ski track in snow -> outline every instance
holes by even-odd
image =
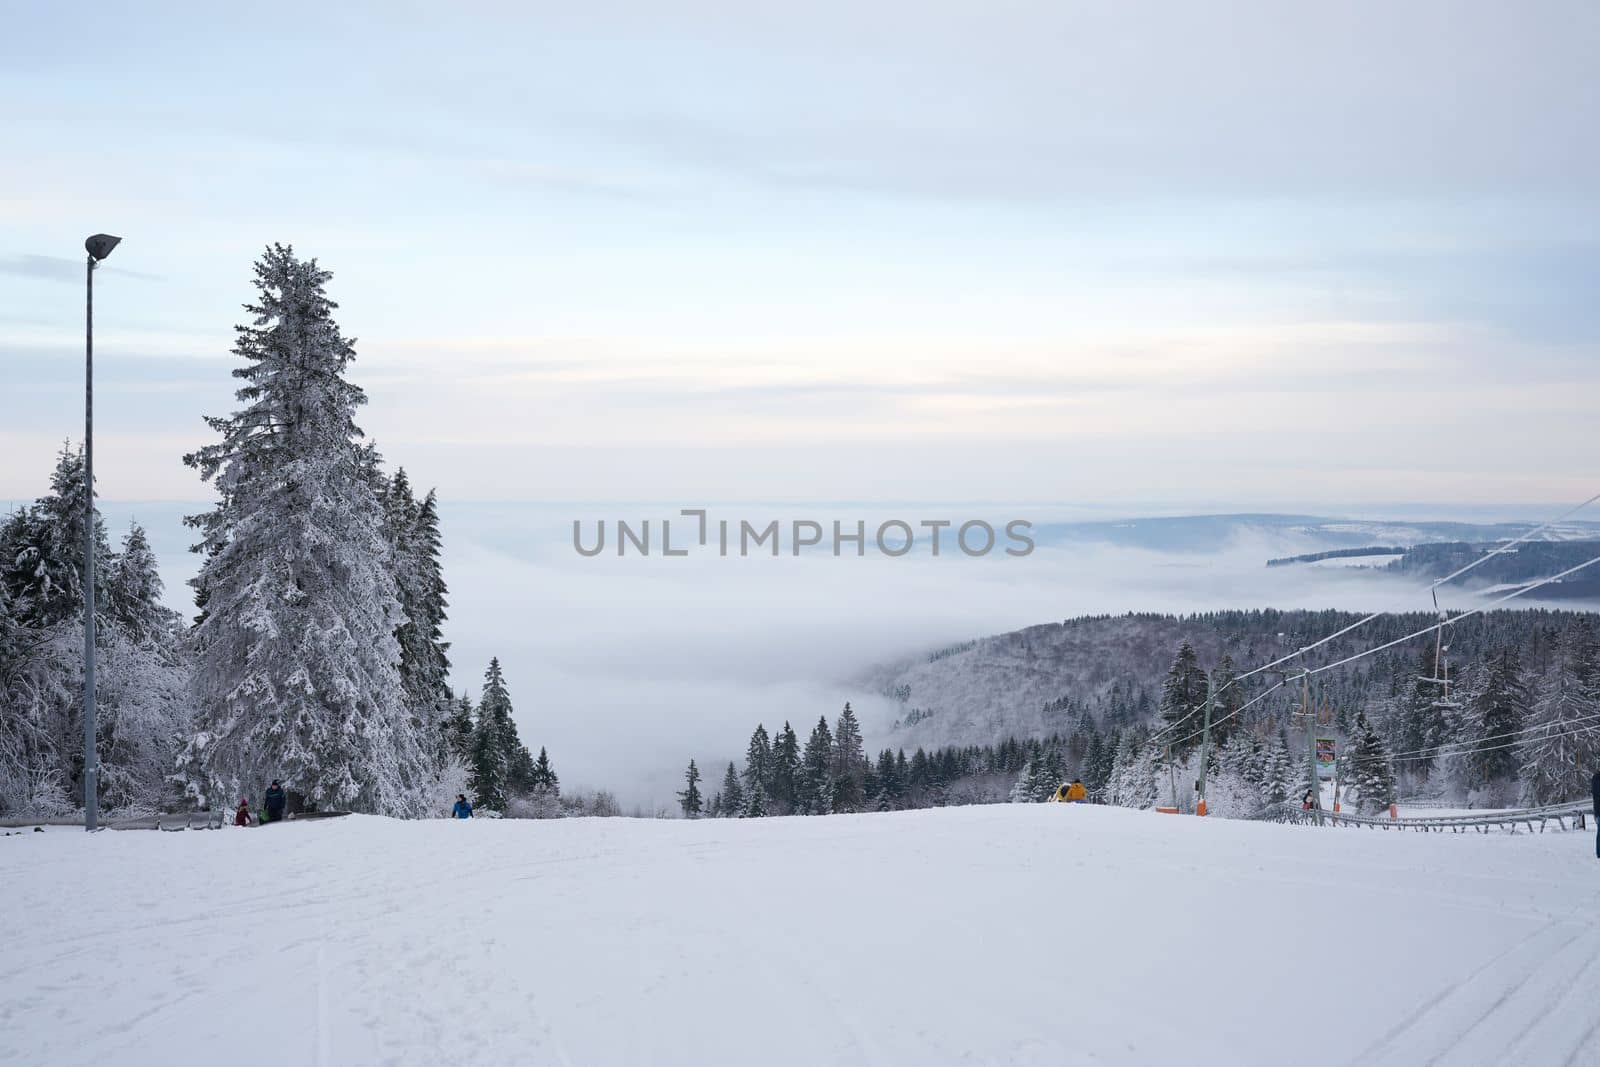
[[[4,1064],[500,1064],[977,1064],[1548,1064],[1600,1064],[1600,876],[1591,834],[1408,835],[1200,820],[1100,808],[1033,804],[828,818],[721,821],[400,822],[362,817],[260,830],[24,835],[0,841],[6,904],[0,918],[0,1060]]]

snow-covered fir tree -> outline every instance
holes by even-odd
[[[528,794],[534,784],[534,764],[531,756],[519,737],[508,687],[498,657],[493,657],[486,671],[472,741],[470,764],[474,794],[479,804],[492,810],[505,810],[512,795]]]
[[[447,604],[441,561],[442,543],[439,532],[436,495],[431,489],[420,502],[415,498],[403,467],[387,483],[378,478],[394,573],[403,618],[395,633],[401,655],[399,667],[402,688],[416,728],[426,734],[434,733],[452,712],[448,678],[448,643],[441,637]]]
[[[1600,653],[1592,623],[1585,617],[1567,633],[1560,648],[1557,665],[1544,686],[1518,751],[1525,800],[1536,805],[1584,798],[1591,775],[1600,767],[1600,732],[1593,727],[1600,715]]]
[[[1470,703],[1469,732],[1462,740],[1471,743],[1464,761],[1470,774],[1465,784],[1469,793],[1481,790],[1496,794],[1488,799],[1500,803],[1512,801],[1509,789],[1518,777],[1517,743],[1529,710],[1529,692],[1523,677],[1520,657],[1516,649],[1508,646],[1501,649],[1489,659],[1483,685]]]
[[[1364,814],[1384,813],[1395,800],[1395,772],[1390,753],[1375,727],[1363,712],[1358,712],[1354,725],[1354,750],[1347,766],[1342,769],[1345,782],[1356,798],[1359,811]]]
[[[785,721],[783,728],[774,737],[771,748],[771,767],[769,791],[773,804],[773,813],[781,815],[793,814],[796,810],[797,783],[800,772],[801,750],[797,734],[789,722]]]
[[[834,785],[832,810],[838,812],[860,811],[866,803],[865,774],[867,766],[861,730],[850,703],[846,702],[837,720],[833,740],[833,753],[831,774]]]
[[[0,521],[0,813],[62,814],[81,805],[83,784],[82,735],[82,605],[84,466],[81,451],[66,446],[60,454],[46,495]],[[111,552],[98,516],[95,520],[97,609],[97,750],[100,758],[99,803],[107,809],[156,810],[167,798],[175,749],[190,727],[188,667],[182,656],[182,623],[176,613],[160,604],[162,585],[144,531],[135,523],[123,540],[121,552]]]
[[[720,793],[719,813],[725,817],[737,817],[742,814],[744,807],[744,795],[742,786],[734,764],[729,762]]]
[[[755,794],[760,794],[762,799],[760,805],[764,814],[766,796],[770,788],[771,770],[771,748],[768,734],[763,725],[759,724],[754,730],[747,746],[746,759],[742,782],[746,809],[753,803]]]
[[[744,818],[757,818],[764,817],[769,814],[766,790],[762,788],[753,788],[747,785],[744,792],[743,807],[739,814]]]
[[[1237,670],[1232,656],[1224,652],[1210,679],[1209,693],[1215,698],[1215,705],[1211,711],[1211,741],[1220,747],[1243,725],[1239,711],[1247,701],[1243,684],[1237,681]]]
[[[531,813],[535,818],[554,818],[561,814],[561,795],[559,779],[552,766],[546,749],[541,747],[538,757],[532,762],[527,775],[529,783],[527,795]]]
[[[803,814],[827,814],[833,810],[833,738],[826,717],[822,715],[808,738],[802,755],[799,779],[797,783],[797,812]]]
[[[464,691],[458,698],[451,699],[450,713],[443,725],[444,742],[447,750],[450,754],[464,761],[470,761],[473,745],[474,721],[474,707],[468,694]]]
[[[1159,711],[1164,725],[1171,728],[1163,743],[1172,746],[1180,758],[1195,741],[1190,735],[1198,733],[1201,720],[1195,709],[1201,709],[1208,695],[1208,678],[1199,665],[1196,651],[1188,641],[1183,641],[1180,646],[1163,684]]]
[[[332,317],[336,306],[325,293],[330,274],[285,246],[272,245],[255,265],[256,302],[246,306],[251,322],[237,328],[235,376],[245,383],[235,394],[242,406],[230,416],[206,419],[221,439],[184,457],[218,492],[216,508],[187,520],[200,532],[204,563],[193,584],[204,613],[194,632],[197,729],[181,760],[188,794],[203,804],[225,804],[276,777],[312,806],[404,815],[424,814],[438,767],[437,738],[420,735],[407,707],[395,634],[403,618],[381,506],[369,476],[355,412],[367,397],[345,374],[356,353]]]
[[[685,773],[686,788],[677,794],[684,817],[691,819],[698,818],[702,812],[703,803],[699,785],[701,775],[694,760],[691,758]]]

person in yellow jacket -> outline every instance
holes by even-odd
[[[1086,799],[1086,790],[1081,780],[1076,778],[1070,783],[1059,787],[1053,799],[1059,802],[1070,803],[1083,803]]]

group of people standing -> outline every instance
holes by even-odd
[[[287,796],[279,780],[274,778],[264,794],[264,808],[262,814],[254,820],[257,825],[284,820],[285,815]],[[241,798],[235,813],[234,826],[251,826],[253,820],[247,798]]]

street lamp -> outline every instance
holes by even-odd
[[[84,655],[85,688],[84,693],[84,763],[85,827],[88,832],[97,829],[97,782],[99,767],[96,740],[95,648],[96,639],[95,608],[95,537],[93,469],[93,273],[98,263],[107,257],[120,242],[121,238],[105,234],[95,234],[84,242],[88,254],[86,276],[86,354],[84,508],[85,535],[83,575],[85,622]]]

